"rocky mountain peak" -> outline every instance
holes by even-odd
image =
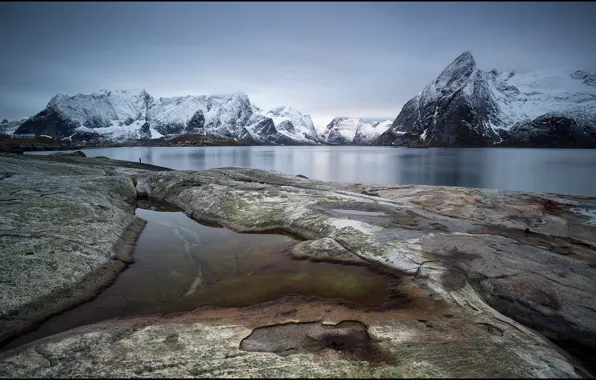
[[[373,121],[370,123],[364,122],[361,118],[341,117],[335,117],[328,125],[321,135],[321,141],[332,144],[355,144],[366,145],[375,139],[389,128],[391,124],[391,120],[383,122]]]
[[[451,87],[452,83],[467,79],[473,74],[476,68],[476,63],[472,55],[469,51],[465,51],[446,67],[435,81],[434,84],[443,87]]]
[[[496,69],[486,72],[478,68],[470,52],[466,51],[449,64],[435,81],[431,82],[425,89],[405,104],[390,128],[376,140],[376,144],[387,145],[439,146],[493,146],[497,145],[518,146],[562,146],[589,147],[596,145],[596,93],[593,86],[593,75],[585,71],[536,71],[518,74],[512,71],[501,72]]]

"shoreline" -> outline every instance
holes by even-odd
[[[64,145],[59,142],[54,140],[59,145],[43,143],[39,143],[34,140],[30,142],[22,142],[14,143],[9,140],[0,140],[0,153],[24,154],[26,152],[35,152],[50,151],[55,152],[88,149],[123,148],[128,147],[240,147],[244,146],[249,147],[276,147],[280,146],[303,147],[365,147],[388,148],[431,149],[545,149],[568,150],[595,150],[596,146],[546,146],[516,145],[498,145],[476,146],[405,146],[383,145],[359,144],[346,144],[340,145],[324,143],[316,144],[252,144],[240,142],[226,142],[188,143],[140,142],[97,144],[72,144]]]

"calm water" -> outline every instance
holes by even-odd
[[[420,149],[377,147],[322,146],[308,147],[278,146],[272,147],[250,146],[246,147],[136,147],[83,149],[87,156],[105,156],[115,159],[137,161],[141,158],[142,162],[177,169],[204,169],[229,166],[239,166],[274,170],[291,174],[301,174],[310,178],[329,181],[381,184],[417,184],[474,187],[511,190],[596,195],[596,150],[578,149],[455,148],[432,148]],[[34,154],[47,154],[52,152],[34,152]]]
[[[239,234],[225,228],[216,228],[200,224],[189,218],[182,212],[169,205],[141,200],[135,214],[149,222],[140,236],[134,251],[135,263],[121,273],[113,284],[93,300],[48,320],[37,329],[7,344],[2,350],[14,348],[31,341],[76,327],[112,318],[146,314],[190,311],[202,306],[243,307],[277,299],[290,294],[312,295],[327,298],[340,298],[361,306],[379,306],[386,300],[387,277],[360,266],[323,263],[290,259],[283,251],[299,242],[289,237],[272,234]],[[145,209],[157,206],[157,210]]]

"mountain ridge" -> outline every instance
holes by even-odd
[[[58,94],[51,98],[44,110],[24,122],[15,132],[20,134],[31,133],[48,135],[54,138],[74,140],[89,139],[115,141],[153,138],[190,133],[202,134],[218,138],[226,138],[256,144],[318,144],[318,138],[311,118],[290,107],[278,107],[266,112],[251,103],[246,93],[240,92],[227,95],[204,95],[154,98],[144,90],[132,90],[102,90],[89,94],[79,94],[71,96]]]
[[[367,145],[373,141],[387,129],[391,124],[392,120],[380,121],[376,121],[369,123],[364,122],[362,118],[336,117],[326,127],[321,134],[321,142],[334,145]]]

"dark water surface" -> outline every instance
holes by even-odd
[[[83,149],[87,156],[106,156],[111,158],[138,162],[139,158],[145,163],[177,169],[189,169],[196,170],[230,166],[239,166],[274,170],[290,174],[302,174],[310,178],[328,181],[370,183],[375,184],[414,184],[456,186],[539,192],[556,192],[569,194],[596,195],[596,150],[582,149],[461,148],[434,148],[416,149],[410,148],[331,146],[247,146],[229,147],[132,147]],[[35,154],[47,154],[52,152],[31,152]]]
[[[113,284],[93,300],[48,320],[37,329],[7,344],[2,350],[13,348],[40,338],[81,326],[112,318],[146,314],[189,311],[202,306],[240,307],[278,299],[289,294],[313,295],[328,298],[340,298],[360,306],[376,306],[385,302],[388,278],[363,267],[326,263],[316,263],[305,260],[291,260],[283,251],[297,243],[295,239],[286,236],[273,234],[240,234],[225,228],[216,228],[203,225],[187,217],[183,212],[167,205],[140,201],[139,206],[148,208],[157,206],[156,211],[137,207],[136,215],[148,221],[138,240],[134,253],[135,262],[120,275]]]

